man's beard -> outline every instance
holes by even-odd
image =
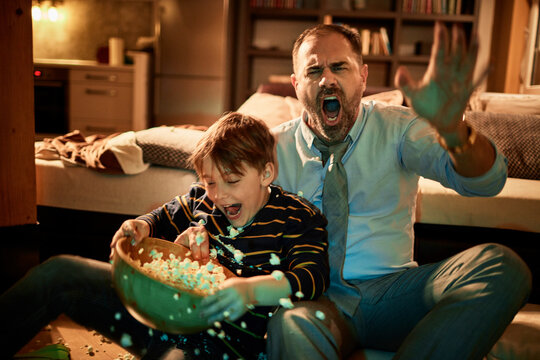
[[[320,134],[321,140],[329,144],[340,142],[344,139],[354,124],[356,119],[361,98],[361,94],[358,89],[349,100],[346,98],[341,89],[324,89],[319,92],[314,102],[306,99],[300,99],[304,106],[311,120],[309,124],[316,134]],[[341,118],[338,124],[330,126],[325,123],[323,112],[323,103],[322,98],[329,95],[336,95],[340,100],[340,114]]]

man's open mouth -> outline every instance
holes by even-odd
[[[326,118],[326,122],[330,125],[331,125],[337,120],[340,113],[341,105],[337,97],[335,96],[328,96],[323,99],[322,109],[324,114]]]

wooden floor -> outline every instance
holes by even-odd
[[[47,345],[61,343],[70,349],[71,360],[78,360],[89,359],[100,360],[119,359],[123,360],[132,359],[138,359],[118,345],[112,342],[93,330],[89,330],[78,325],[62,314],[60,317],[45,328],[30,341],[19,353],[19,354],[37,350]]]

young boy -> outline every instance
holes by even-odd
[[[276,169],[273,156],[274,139],[265,124],[253,118],[237,113],[228,113],[206,131],[191,158],[201,182],[193,184],[188,194],[176,198],[150,213],[125,222],[114,236],[112,246],[123,236],[129,236],[137,242],[148,236],[169,239],[191,248],[194,258],[206,261],[210,255],[201,251],[201,243],[208,241],[219,262],[239,277],[226,280],[219,292],[204,299],[202,312],[210,324],[216,324],[209,331],[194,335],[177,337],[181,347],[198,355],[252,359],[265,352],[264,336],[268,318],[278,305],[292,306],[290,300],[315,299],[326,290],[329,280],[327,248],[326,220],[318,209],[299,196],[285,192],[279,187],[271,185]]]

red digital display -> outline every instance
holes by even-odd
[[[37,77],[41,77],[42,73],[40,70],[35,70],[34,72],[34,76]]]

